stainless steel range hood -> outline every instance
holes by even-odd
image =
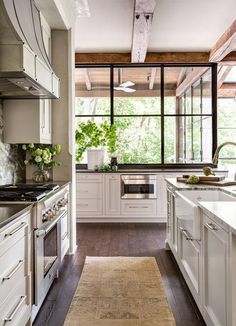
[[[40,13],[33,0],[0,0],[0,98],[59,98],[59,80],[52,69],[44,46],[42,30],[40,17]]]

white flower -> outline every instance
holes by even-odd
[[[42,161],[42,160],[41,156],[36,156],[34,160],[36,160],[34,161],[38,163]]]
[[[26,165],[30,162],[28,160],[24,160],[24,164]]]
[[[34,148],[34,144],[32,143],[28,145],[30,149],[31,148]]]
[[[27,150],[27,146],[24,144],[23,146],[22,144],[22,149],[25,150]]]

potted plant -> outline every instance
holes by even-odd
[[[31,156],[30,158],[24,161],[25,165],[36,165],[38,169],[37,170],[33,172],[32,177],[33,181],[38,182],[45,182],[49,180],[49,174],[48,169],[51,169],[52,167],[61,165],[61,163],[54,158],[55,156],[61,152],[61,145],[58,144],[50,146],[38,144],[34,144],[32,143],[30,144],[26,144],[22,145],[22,149],[28,152]]]
[[[115,125],[111,126],[106,122],[98,124],[89,120],[86,122],[79,123],[77,128],[75,137],[77,146],[76,154],[76,158],[77,162],[81,161],[85,152],[87,151],[88,163],[88,169],[95,169],[96,166],[104,165],[104,147],[106,147],[109,154],[115,152],[116,148],[116,130]]]

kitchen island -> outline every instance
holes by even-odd
[[[236,316],[234,308],[236,304],[236,280],[235,280],[236,266],[236,186],[222,187],[204,185],[200,184],[196,185],[190,185],[177,182],[176,178],[166,179],[168,196],[167,208],[168,212],[167,233],[167,247],[171,250],[200,311],[207,325],[236,326]],[[196,227],[200,228],[196,234]]]

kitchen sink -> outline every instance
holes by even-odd
[[[200,211],[199,202],[207,201],[212,202],[236,201],[236,198],[225,193],[219,190],[182,190],[175,193],[175,217],[176,215],[178,225],[189,233],[189,237],[196,240],[201,240],[200,225],[201,218],[200,217]]]
[[[189,200],[193,202],[194,204],[198,205],[198,202],[201,201],[236,201],[236,198],[225,193],[219,190],[190,190],[188,191],[185,190],[177,192]]]

